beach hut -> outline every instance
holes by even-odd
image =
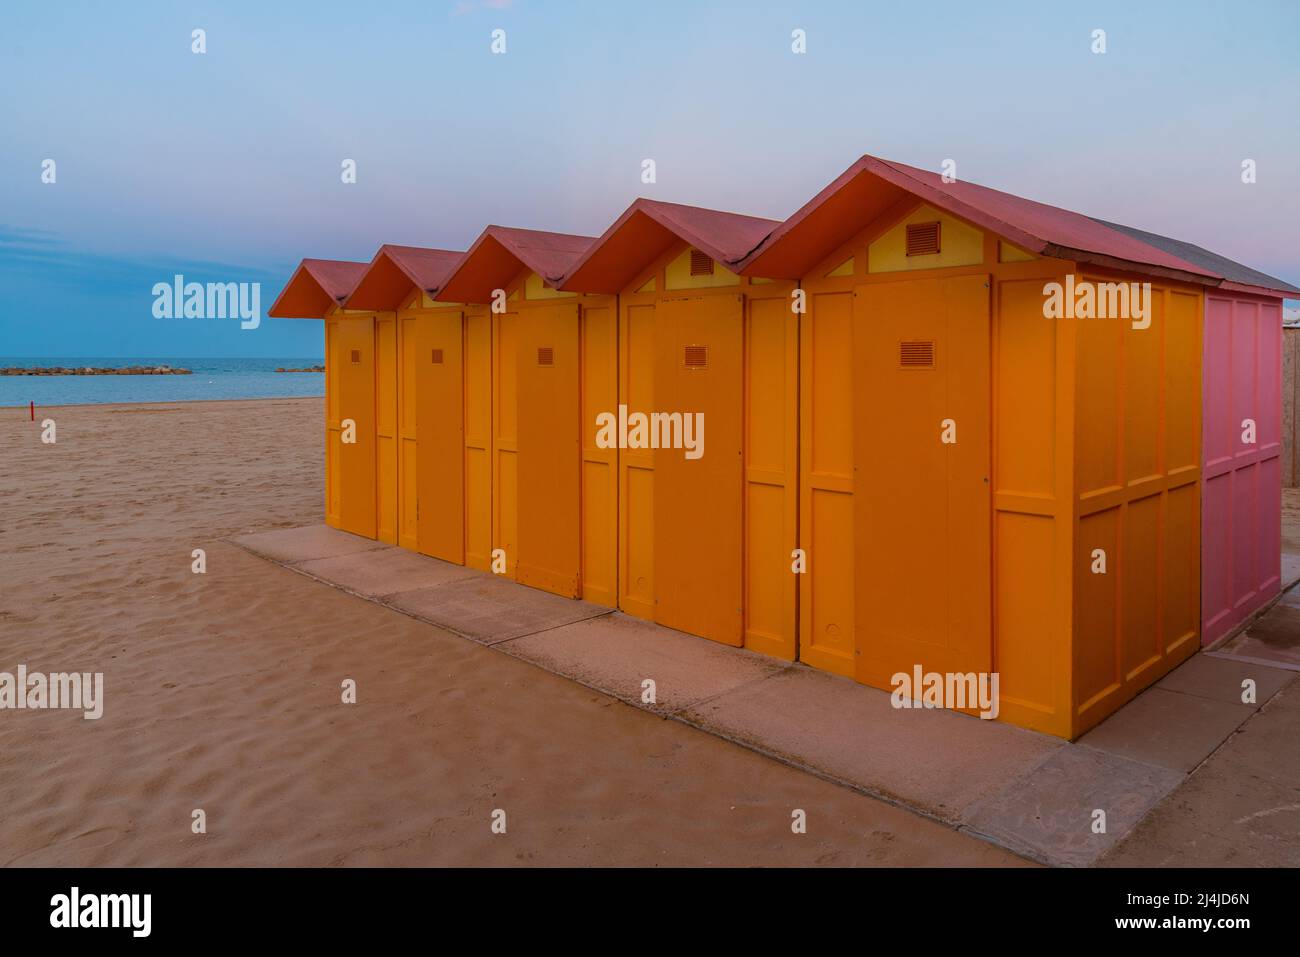
[[[1283,296],[1300,296],[1300,289],[1192,244],[1121,225],[1106,225],[1216,274],[1222,282],[1206,291],[1203,341],[1202,546],[1202,643],[1209,646],[1234,630],[1278,595],[1281,583],[1282,324]]]
[[[377,368],[376,313],[344,309],[343,303],[367,268],[365,263],[304,258],[266,315],[270,317],[323,319],[325,324],[326,412],[325,450],[326,520],[329,525],[370,539],[380,537],[376,442]],[[395,541],[392,528],[384,527],[385,540]]]
[[[475,488],[490,504],[491,547],[499,565],[493,569],[539,589],[612,607],[616,600],[616,448],[602,447],[597,441],[596,417],[615,408],[617,369],[615,296],[566,293],[555,288],[556,281],[593,240],[589,237],[489,225],[458,262],[439,291],[436,299],[473,304],[490,317],[490,428],[484,438],[491,464],[476,480]]]
[[[796,544],[797,318],[791,307],[794,284],[738,275],[729,264],[745,255],[777,224],[771,220],[639,198],[573,265],[559,286],[564,290],[618,297],[618,398],[620,442],[618,512],[618,607],[630,614],[713,640],[791,659],[796,656],[793,551]]]
[[[268,315],[324,318],[327,332],[327,516],[331,525],[499,572],[561,595],[585,598],[691,634],[794,660],[889,690],[900,673],[953,687],[953,676],[998,675],[998,718],[1069,739],[1081,735],[1206,644],[1221,640],[1279,593],[1281,301],[1300,289],[1193,245],[866,155],[784,222],[639,199],[598,239],[489,226],[466,254],[385,246],[370,265],[305,259]],[[973,700],[943,705],[983,711]]]
[[[486,318],[469,315],[457,304],[436,303],[432,298],[462,253],[453,251],[394,245],[381,246],[343,305],[351,311],[376,313],[375,334],[377,357],[375,439],[377,458],[379,538],[451,562],[487,568],[488,558],[485,538],[477,551],[467,547],[465,473],[475,467],[472,438],[474,396],[487,396],[486,369],[471,362],[475,343],[486,352]]]
[[[1207,455],[1226,456],[1255,479],[1250,499],[1277,508],[1276,469],[1259,468],[1259,452],[1228,451],[1231,436],[1202,439],[1202,417],[1219,423],[1220,373],[1209,374],[1202,390],[1202,343],[1241,343],[1231,417],[1261,421],[1267,444],[1277,437],[1276,388],[1247,380],[1277,353],[1258,344],[1277,335],[1271,303],[1292,287],[1264,277],[1240,290],[1217,265],[1099,220],[866,155],[770,234],[737,268],[744,275],[799,279],[808,307],[802,319],[800,542],[810,566],[800,582],[800,658],[884,689],[896,673],[999,673],[1001,719],[1073,739],[1196,651],[1201,639],[1202,527],[1238,526],[1244,501],[1202,495]],[[1260,563],[1276,541],[1276,511],[1268,543],[1255,542]],[[1232,311],[1218,303],[1231,291]]]

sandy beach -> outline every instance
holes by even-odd
[[[73,710],[0,710],[0,865],[989,865],[1021,863],[1015,856],[935,822],[814,777],[684,725],[640,711],[552,674],[262,560],[222,540],[240,534],[322,521],[322,400],[281,399],[38,409],[35,424],[18,408],[0,414],[0,672],[104,672],[104,717],[92,721]],[[358,704],[340,704],[340,681],[357,681]],[[57,444],[40,443],[40,420],[56,420]],[[793,808],[808,812],[808,834],[790,831]],[[191,551],[206,549],[207,574],[191,573]],[[491,833],[493,810],[507,812],[507,834]],[[195,808],[206,812],[207,834],[190,831]]]

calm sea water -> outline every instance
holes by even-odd
[[[86,367],[107,368],[168,365],[192,370],[192,375],[26,376],[0,376],[0,406],[25,406],[33,400],[37,406],[252,398],[317,397],[324,395],[324,373],[275,373],[276,367],[297,368],[323,365],[323,358],[224,359],[169,357],[144,357],[125,359],[94,357],[16,358],[0,356],[0,367]]]

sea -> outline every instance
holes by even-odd
[[[0,407],[24,406],[34,401],[39,406],[296,397],[320,397],[324,395],[324,373],[276,373],[275,368],[303,368],[323,365],[323,358],[210,358],[154,357],[114,358],[90,357],[18,358],[0,356],[0,367],[81,367],[110,368],[165,365],[192,370],[190,375],[76,375],[58,376],[0,375]]]

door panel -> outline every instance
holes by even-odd
[[[583,600],[609,607],[617,607],[618,449],[598,447],[597,415],[617,410],[618,355],[615,301],[612,297],[600,306],[584,302],[580,316],[582,344],[582,408],[579,420],[582,444],[582,541],[581,584]]]
[[[581,526],[581,468],[579,384],[579,306],[574,302],[528,308],[519,314],[517,333],[518,550],[517,577],[520,582],[568,597],[580,598]]]
[[[374,321],[370,318],[339,319],[336,329],[334,367],[339,370],[338,409],[339,418],[337,484],[339,528],[372,539],[377,537],[375,410],[376,397]],[[355,424],[355,442],[344,444],[342,423],[350,418]]]
[[[418,551],[419,542],[417,513],[418,493],[418,380],[425,367],[420,360],[428,361],[427,338],[419,329],[426,320],[421,317],[404,316],[399,319],[400,325],[399,339],[401,356],[398,413],[398,469],[400,478],[399,503],[398,543],[402,547]]]
[[[659,302],[655,312],[655,410],[664,413],[703,413],[705,440],[701,457],[687,460],[683,448],[661,448],[654,451],[654,570],[657,622],[674,628],[736,646],[743,644],[742,593],[743,464],[742,459],[743,377],[743,297],[723,295]]]
[[[504,576],[512,578],[516,577],[517,541],[517,384],[516,338],[519,321],[517,312],[493,315],[492,349],[494,357],[492,383],[494,400],[492,404],[493,435],[492,510],[492,547],[494,554],[499,548],[504,556]]]
[[[649,621],[655,618],[654,547],[654,452],[648,449],[619,449],[618,532],[618,607],[629,614]],[[655,305],[642,304],[621,307],[622,315],[619,337],[619,402],[633,412],[648,412],[654,408],[655,354]]]
[[[855,676],[876,687],[889,687],[891,675],[921,666],[923,672],[986,672],[991,668],[989,433],[989,296],[986,275],[863,285],[855,291],[854,330],[855,592]],[[942,442],[944,420],[953,420],[956,442]]]
[[[854,373],[852,339],[854,297],[851,290],[810,294],[808,311],[801,319],[801,404],[800,545],[812,560],[799,578],[799,659],[813,667],[852,677],[855,666],[854,630],[853,389]]]
[[[465,313],[464,326],[465,424],[466,428],[465,497],[465,564],[484,571],[490,569],[492,541],[493,487],[492,470],[492,366],[491,317],[485,310],[471,309]]]
[[[390,314],[375,319],[376,371],[376,386],[377,538],[389,544],[398,544],[398,501],[399,497],[398,450],[398,426],[397,321],[394,315]]]
[[[464,410],[462,317],[459,311],[449,310],[420,319],[417,329],[416,364],[418,458],[418,534],[420,551],[449,562],[464,564]]]
[[[326,416],[325,447],[326,523],[333,527],[341,527],[340,494],[341,487],[340,464],[340,417],[339,410],[342,372],[340,359],[338,319],[326,319],[325,327],[326,380],[325,387]]]
[[[745,648],[794,661],[796,654],[796,576],[791,572],[792,550],[797,546],[797,491],[796,487],[798,422],[798,316],[791,310],[787,296],[748,297],[745,335],[744,440],[745,460],[744,561]]]

